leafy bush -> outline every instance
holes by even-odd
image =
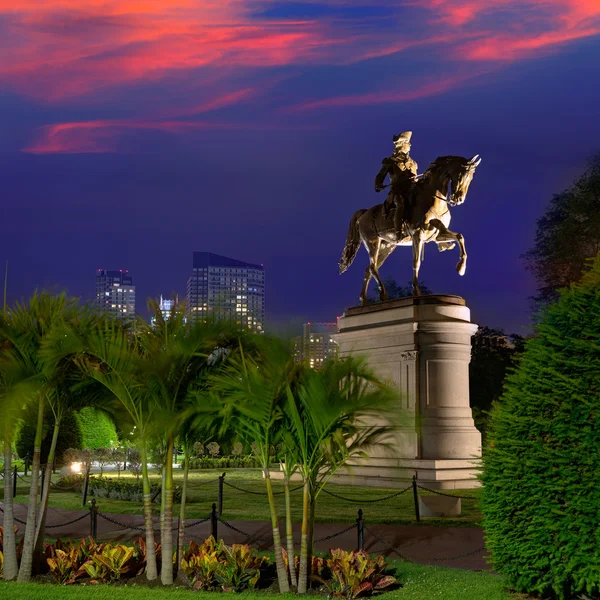
[[[88,486],[88,495],[98,498],[107,498],[126,501],[143,502],[143,482],[139,481],[128,481],[120,479],[115,479],[98,476],[90,476]],[[69,488],[76,492],[81,491],[84,479],[84,475],[69,475],[60,479],[57,485],[63,488]],[[181,502],[182,489],[181,486],[175,485],[173,489],[173,502]],[[159,483],[152,483],[151,486],[152,493],[156,492],[159,488]],[[76,482],[80,485],[75,486]]]
[[[507,577],[508,583],[519,591],[563,599],[588,596],[600,597],[600,548],[598,544],[598,508],[600,504],[600,488],[597,477],[600,470],[600,378],[600,256],[580,283],[563,292],[558,302],[546,308],[537,327],[537,336],[528,341],[518,367],[508,378],[504,393],[492,412],[489,447],[484,452],[483,490],[481,503],[488,546],[496,570]]]
[[[382,555],[372,559],[366,551],[350,552],[339,549],[331,549],[330,557],[326,562],[331,575],[329,580],[320,579],[328,588],[330,596],[337,598],[344,598],[348,600],[353,600],[359,596],[365,596],[375,594],[397,584],[396,578],[386,573],[387,566]]]
[[[217,458],[220,452],[220,446],[217,442],[211,441],[213,442],[209,442],[206,446],[206,450],[210,455],[213,458]]]
[[[92,584],[116,581],[124,575],[133,576],[141,574],[145,568],[145,547],[139,544],[132,546],[108,543],[98,544],[91,537],[82,539],[77,545],[73,541],[63,542],[58,539],[55,545],[45,544],[45,553],[50,575],[57,584],[73,584],[87,576]]]
[[[183,556],[180,565],[186,576],[195,590],[217,590],[241,592],[247,589],[253,589],[260,579],[261,571],[268,561],[267,557],[259,557],[256,552],[247,545],[235,544],[227,547],[221,539],[217,543],[212,536],[199,545],[193,542]]]
[[[227,456],[218,458],[204,457],[194,458],[190,459],[190,469],[217,469],[240,468],[259,468],[261,465],[260,460],[254,456]]]
[[[94,450],[98,448],[109,448],[115,446],[118,441],[118,436],[114,422],[111,416],[104,411],[90,407],[87,407],[80,410],[76,415],[82,434],[82,447],[88,449]]]
[[[82,449],[82,433],[78,422],[73,411],[66,411],[62,420],[57,441],[56,452],[56,456],[57,462],[63,462],[63,454],[68,448]],[[17,434],[16,447],[19,457],[24,459],[28,455],[32,459],[35,436],[35,428],[36,420],[35,415],[30,415],[21,425]],[[50,448],[54,423],[54,418],[51,411],[47,409],[44,419],[43,432],[44,436],[41,447],[41,460],[42,464],[46,463]]]

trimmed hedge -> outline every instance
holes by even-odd
[[[88,495],[98,498],[108,498],[118,500],[138,502],[143,502],[143,483],[141,480],[133,482],[125,480],[101,477],[90,476],[88,486]],[[72,475],[70,476],[61,478],[58,485],[62,487],[71,489],[75,492],[80,492],[83,484],[84,475]],[[173,501],[176,503],[181,501],[182,490],[181,486],[175,485],[173,488]],[[152,494],[159,489],[159,483],[151,483]],[[74,486],[75,482],[80,485]]]
[[[211,469],[244,468],[258,468],[261,466],[260,461],[256,456],[226,456],[217,458],[204,457],[194,458],[190,459],[190,469]]]
[[[88,449],[108,448],[116,446],[118,441],[118,436],[114,422],[110,415],[103,411],[91,407],[87,407],[80,410],[76,415],[78,421],[82,432],[82,447]]]
[[[495,569],[507,577],[509,584],[521,592],[536,593],[545,598],[600,598],[600,479],[600,254],[582,282],[562,292],[559,301],[546,309],[537,328],[537,336],[529,341],[517,369],[508,378],[504,393],[492,412],[489,446],[484,453],[483,489],[481,507],[484,517],[483,524]]]

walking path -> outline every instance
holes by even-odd
[[[390,559],[403,558],[419,564],[444,566],[476,571],[491,569],[485,557],[483,529],[476,527],[451,527],[420,525],[370,525],[365,521],[364,544],[366,552],[387,555]],[[270,523],[262,521],[225,521],[218,522],[218,537],[229,543],[248,543],[260,550],[267,550],[272,546]],[[143,517],[139,515],[99,513],[97,521],[97,539],[103,541],[129,541],[144,533]],[[47,537],[80,538],[90,534],[90,514],[88,510],[74,511],[64,509],[48,508]],[[323,551],[336,547],[351,550],[357,548],[357,528],[344,524],[326,524],[316,523],[314,533],[316,550]],[[199,523],[197,519],[188,519],[186,523],[186,542],[190,539],[200,542],[211,534],[211,524],[209,520]],[[15,504],[15,517],[25,521],[27,507],[23,504]],[[300,524],[293,526],[296,539],[300,538]],[[155,518],[155,528],[159,528],[158,518]],[[57,527],[53,524],[71,523]],[[23,525],[16,523],[22,531]]]

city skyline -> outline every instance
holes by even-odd
[[[29,296],[34,288],[64,289],[91,302],[94,296],[83,275],[102,265],[120,265],[135,273],[138,301],[172,292],[184,297],[188,255],[198,247],[265,266],[269,273],[268,318],[271,323],[330,321],[357,302],[367,257],[361,253],[352,269],[339,277],[337,266],[353,212],[385,200],[374,191],[374,178],[392,147],[392,135],[413,130],[411,154],[422,172],[438,155],[482,156],[465,204],[452,210],[452,228],[464,235],[469,257],[465,277],[456,275],[457,250],[440,254],[427,247],[420,279],[435,293],[464,296],[475,322],[520,334],[528,333],[535,282],[519,258],[533,243],[536,224],[552,198],[584,171],[588,157],[600,149],[600,84],[595,76],[600,49],[600,4],[595,0],[473,0],[277,2],[273,0],[149,3],[52,0],[36,3],[21,1],[0,4],[0,103],[3,124],[0,145],[0,185],[3,210],[0,225],[0,259],[10,260],[8,303]],[[381,275],[406,286],[411,276],[411,250],[400,248],[384,265]]]

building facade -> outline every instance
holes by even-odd
[[[265,275],[263,265],[253,264],[207,252],[193,252],[193,271],[187,285],[187,306],[188,316],[192,321],[212,319],[229,321],[259,333],[264,332],[265,308]]]
[[[295,338],[294,350],[296,362],[304,362],[311,367],[317,369],[321,368],[326,360],[332,358],[336,358],[338,354],[338,346],[331,335],[337,333],[337,323],[333,322],[327,323],[309,323],[303,324],[303,335]]]
[[[110,315],[115,318],[124,321],[132,321],[135,317],[135,286],[131,275],[125,270],[116,270],[114,271],[99,269],[96,274],[96,305],[103,312]]]
[[[168,321],[171,315],[171,312],[179,303],[178,297],[172,298],[163,298],[162,293],[160,296],[159,307],[162,314],[164,320]],[[154,327],[156,322],[156,317],[152,316],[150,320],[151,322],[151,326]]]

